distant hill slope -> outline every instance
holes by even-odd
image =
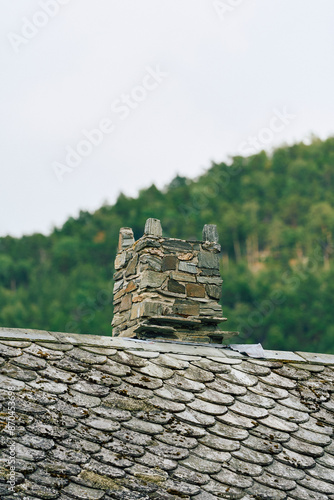
[[[311,145],[298,144],[277,149],[270,157],[263,152],[247,158],[235,157],[230,164],[213,164],[204,175],[194,180],[178,176],[162,191],[153,186],[139,192],[138,198],[129,198],[121,194],[114,206],[103,206],[94,213],[81,212],[78,219],[70,218],[61,229],[57,229],[48,237],[38,234],[17,239],[10,237],[0,238],[0,325],[7,326],[110,335],[112,312],[112,273],[119,228],[123,226],[133,227],[136,237],[141,236],[146,218],[153,217],[161,218],[165,236],[200,239],[204,223],[217,223],[222,247],[223,307],[228,319],[228,329],[242,332],[237,342],[262,342],[265,348],[334,352],[334,282],[333,251],[334,219],[334,137],[324,141],[315,139]]]

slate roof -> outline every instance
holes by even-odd
[[[176,499],[209,500],[217,498],[247,499],[334,499],[334,446],[333,435],[334,413],[333,383],[334,377],[334,355],[265,351],[265,359],[254,359],[223,346],[199,345],[172,342],[150,341],[21,330],[4,329],[0,330],[1,409],[0,414],[0,497],[7,500],[22,499],[85,499],[92,500],[127,499]],[[8,460],[15,442],[16,495],[8,490]],[[11,415],[15,415],[15,430],[11,425]]]

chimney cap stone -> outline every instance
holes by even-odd
[[[218,243],[219,238],[217,228],[217,226],[213,224],[205,224],[203,228],[203,232],[202,235],[203,241],[213,242],[214,243]]]
[[[132,245],[135,241],[133,231],[130,227],[124,227],[120,229],[119,236],[118,251],[120,252],[126,248]]]
[[[159,219],[153,218],[148,218],[146,221],[144,230],[144,234],[147,235],[158,237],[162,237],[162,227],[161,222]]]

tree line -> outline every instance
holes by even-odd
[[[146,218],[153,217],[161,219],[165,236],[187,239],[200,239],[204,223],[217,223],[221,246],[221,273],[224,280],[222,303],[228,321],[223,328],[240,331],[236,342],[261,342],[264,348],[334,352],[334,313],[332,304],[334,293],[333,239],[334,229],[334,137],[324,141],[314,138],[310,146],[302,143],[278,148],[271,154],[263,152],[247,157],[235,156],[229,162],[213,163],[204,174],[195,179],[177,176],[161,191],[154,185],[140,191],[134,198],[120,194],[114,205],[105,204],[93,213],[82,211],[77,219],[69,218],[61,228],[55,228],[49,236],[38,234],[16,238],[8,236],[0,239],[0,326],[7,326],[104,335],[111,335],[113,271],[119,228],[125,226],[133,228],[136,239],[142,235]]]

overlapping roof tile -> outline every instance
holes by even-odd
[[[317,500],[334,498],[334,356],[317,354],[265,351],[265,359],[255,359],[222,346],[188,344],[180,342],[146,341],[33,331],[0,329],[0,497],[6,500],[23,499],[97,500],[178,499],[211,500],[218,498],[237,499],[294,499]],[[11,456],[16,480],[10,484],[11,474]]]

